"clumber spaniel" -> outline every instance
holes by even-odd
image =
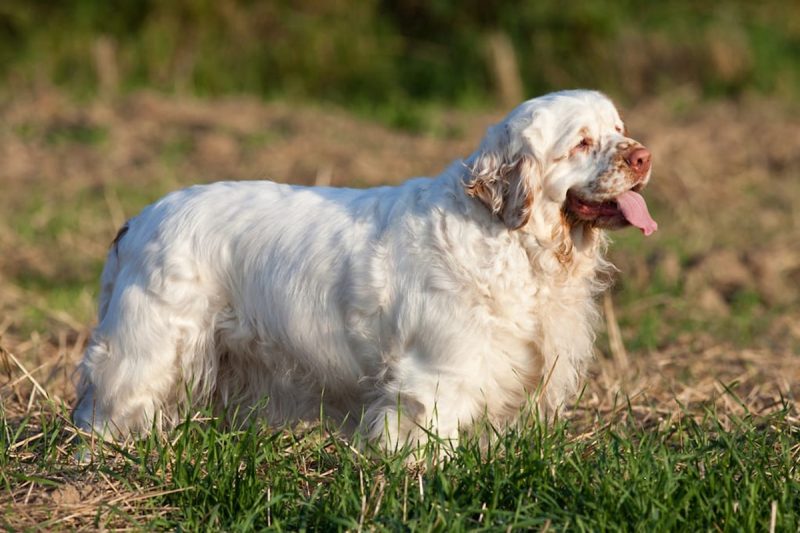
[[[603,230],[635,225],[648,235],[657,228],[640,193],[650,177],[650,152],[630,137],[613,103],[599,92],[565,91],[526,101],[487,133],[478,150],[437,177],[413,179],[401,185],[360,190],[282,185],[269,182],[222,182],[174,192],[144,210],[121,229],[110,250],[102,277],[98,322],[80,367],[82,378],[74,418],[78,426],[112,438],[151,429],[155,417],[169,424],[186,401],[244,412],[253,407],[272,424],[280,425],[325,417],[387,444],[424,441],[427,427],[448,440],[483,417],[500,428],[516,420],[532,398],[549,413],[569,399],[592,352],[597,311],[593,298],[604,286],[597,274],[611,267],[603,258],[606,240]]]

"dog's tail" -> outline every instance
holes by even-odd
[[[132,218],[125,222],[119,230],[111,243],[104,268],[101,277],[101,286],[98,309],[98,321],[101,322],[106,315],[120,268],[120,249],[123,239],[130,229],[131,224],[134,219]]]

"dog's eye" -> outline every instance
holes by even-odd
[[[583,137],[580,141],[574,148],[574,150],[579,151],[584,151],[589,149],[593,144],[593,140],[587,137]]]

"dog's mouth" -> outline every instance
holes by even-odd
[[[588,223],[596,227],[614,229],[632,225],[640,229],[647,237],[658,229],[658,225],[652,218],[649,213],[646,202],[640,193],[641,185],[637,186],[612,199],[603,201],[593,201],[582,197],[572,190],[568,191],[564,209],[575,218],[580,221]]]

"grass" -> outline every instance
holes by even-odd
[[[22,253],[17,261],[23,264],[8,273],[8,282],[26,294],[28,307],[19,319],[19,331],[24,337],[35,331],[43,331],[52,326],[52,313],[63,313],[82,323],[90,323],[94,316],[97,284],[105,259],[105,252],[117,225],[121,225],[125,218],[136,213],[144,206],[175,188],[174,180],[168,177],[150,179],[137,185],[113,183],[104,186],[82,187],[68,192],[47,186],[29,186],[25,199],[15,205],[13,213],[0,213],[0,223],[10,228],[19,242],[37,251],[29,259]],[[164,159],[165,166],[174,167],[182,161],[183,155],[174,153]],[[87,254],[74,253],[76,249],[85,249],[88,245],[100,251]],[[75,235],[83,235],[79,241],[74,240]]]
[[[258,425],[232,431],[213,418],[187,420],[165,438],[154,435],[126,446],[107,445],[100,447],[94,464],[76,465],[70,455],[81,441],[53,402],[47,409],[21,420],[10,420],[0,411],[0,481],[6,494],[0,502],[5,509],[0,524],[11,530],[34,516],[42,529],[82,526],[117,528],[244,531],[269,527],[279,530],[399,530],[502,530],[517,529],[667,531],[676,529],[742,531],[767,530],[772,519],[777,531],[795,531],[800,525],[800,429],[788,406],[763,417],[748,413],[740,417],[720,416],[708,408],[701,417],[683,416],[654,425],[640,422],[631,410],[600,422],[583,434],[571,423],[559,421],[550,429],[534,423],[497,437],[491,445],[481,446],[476,438],[464,439],[449,459],[436,466],[406,466],[407,450],[391,455],[374,449],[358,450],[350,443],[317,427],[298,433],[273,431]],[[55,508],[40,494],[63,495],[91,480],[99,480],[107,502],[96,507],[91,501],[99,494],[87,494]],[[437,455],[440,444],[429,444],[429,456]],[[23,505],[36,486],[38,499]]]
[[[796,59],[800,36],[795,20],[800,12],[795,4],[777,0],[762,1],[728,0],[710,5],[693,5],[678,0],[655,2],[591,0],[566,6],[555,0],[532,2],[418,2],[406,0],[393,2],[341,0],[319,4],[312,3],[179,0],[167,3],[135,2],[121,6],[93,0],[69,0],[54,4],[7,0],[0,7],[0,88],[12,93],[32,86],[57,85],[86,100],[146,87],[174,93],[213,96],[247,93],[264,97],[333,102],[392,125],[417,131],[426,128],[426,105],[481,106],[503,98],[502,93],[536,94],[566,87],[593,86],[631,100],[655,94],[669,95],[687,88],[708,97],[740,97],[752,93],[796,99],[800,91],[800,71]],[[515,71],[510,81],[497,73],[492,44],[500,35],[509,45],[503,55]],[[92,143],[96,134],[75,132]]]

